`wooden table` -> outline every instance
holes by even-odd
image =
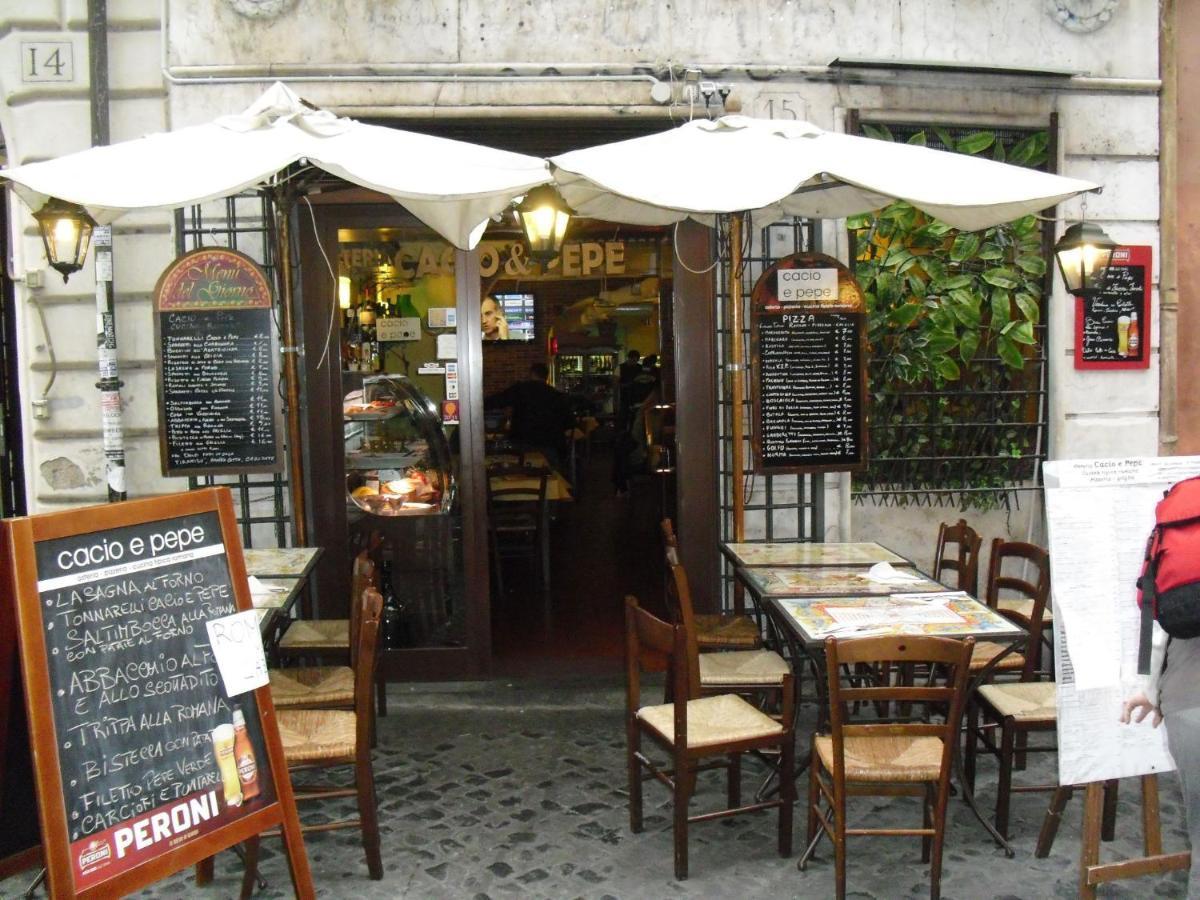
[[[912,634],[965,639],[969,637],[1005,645],[1005,649],[990,660],[988,665],[972,677],[966,689],[968,697],[983,684],[1000,661],[1023,646],[1027,638],[1027,632],[974,598],[961,592],[944,606],[963,620],[959,623],[909,624],[864,627],[840,625],[829,610],[885,608],[896,609],[928,607],[922,600],[905,599],[904,592],[894,590],[895,597],[876,594],[852,596],[781,596],[758,594],[757,599],[767,607],[770,619],[791,648],[793,661],[805,658],[811,666],[820,707],[819,724],[827,721],[828,697],[824,642],[828,636],[848,638],[894,634]],[[963,774],[962,746],[959,742],[954,749],[953,764],[962,795],[977,819],[1010,858],[1015,854],[1012,848],[979,809],[972,791]]]
[[[322,552],[322,547],[301,547],[297,548],[279,548],[245,549],[243,553],[247,572],[269,586],[284,587],[285,591],[275,592],[262,596],[252,596],[264,642],[269,647],[273,646],[285,618],[289,617],[298,598],[307,586],[309,578]]]
[[[526,465],[549,469],[549,475],[547,482],[547,500],[552,501],[573,501],[573,496],[570,483],[559,473],[547,465],[544,457],[537,450],[526,454]],[[499,477],[489,475],[493,483],[504,488],[527,488],[535,495],[539,487],[536,479],[509,476]],[[504,457],[488,457],[489,468],[492,464],[503,465],[509,464]],[[527,499],[519,496],[498,497],[499,502],[512,501],[522,502]],[[542,462],[537,462],[534,458],[540,458]]]
[[[721,553],[736,567],[778,566],[795,567],[820,566],[870,566],[880,562],[887,562],[895,566],[913,566],[912,562],[883,546],[873,542],[779,542],[749,543],[720,542]]]

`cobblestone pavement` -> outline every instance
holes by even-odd
[[[376,758],[385,877],[380,883],[369,881],[356,830],[309,835],[306,842],[319,897],[369,898],[741,898],[832,897],[833,873],[828,845],[804,874],[795,867],[803,839],[805,782],[796,811],[796,853],[784,860],[775,853],[775,812],[694,825],[691,830],[691,878],[684,882],[673,881],[669,806],[665,787],[646,786],[646,829],[640,836],[629,833],[623,760],[622,691],[618,683],[539,686],[502,683],[391,687],[390,714],[381,720]],[[962,802],[952,798],[942,885],[945,898],[1075,898],[1081,799],[1069,805],[1051,857],[1033,859],[1033,848],[1048,794],[1015,795],[1012,826],[1017,854],[1011,861],[996,849]],[[927,868],[920,863],[918,839],[851,838],[848,886],[852,898],[928,897]],[[241,868],[232,853],[222,853],[213,886],[198,890],[182,874],[144,893],[149,897],[236,897]],[[1138,853],[1140,813],[1135,782],[1124,782],[1117,823],[1118,840],[1103,849],[1106,860]],[[911,798],[863,798],[854,808],[862,821],[916,824],[920,814]],[[1183,873],[1124,882],[1101,890],[1106,897],[1183,897]],[[1187,847],[1175,777],[1161,779],[1164,842],[1168,851]],[[279,842],[267,842],[260,871],[269,883],[261,898],[289,897],[290,886]],[[713,808],[723,800],[723,774],[703,776],[694,808]],[[312,823],[353,810],[351,801],[339,801],[341,808],[302,806],[302,818]],[[1044,756],[1018,777],[1027,783],[1052,779],[1052,757]],[[979,791],[983,805],[993,800],[993,764],[982,760]],[[30,878],[24,876],[0,882],[0,897],[16,896]],[[762,774],[756,763],[744,766],[747,792],[753,790]]]

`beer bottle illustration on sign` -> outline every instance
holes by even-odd
[[[211,733],[213,750],[222,784],[225,807],[236,807],[242,805],[243,797],[235,756],[235,736],[233,724],[220,724]]]
[[[254,749],[247,730],[244,715],[240,708],[235,707],[232,717],[234,736],[234,755],[241,792],[246,802],[260,794],[258,769]]]
[[[1127,354],[1129,357],[1136,358],[1140,356],[1140,333],[1138,323],[1138,313],[1135,311],[1131,313],[1128,331],[1127,348]]]

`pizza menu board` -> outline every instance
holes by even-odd
[[[81,891],[132,868],[173,847],[265,807],[275,799],[254,692],[228,697],[210,648],[206,622],[237,611],[218,513],[207,512],[36,543],[37,588],[47,659],[54,731],[76,891]]]
[[[834,258],[821,254],[798,254],[777,261],[759,278],[751,296],[753,436],[754,464],[757,473],[792,473],[859,470],[866,465],[865,391],[866,377],[865,305],[861,292],[851,273]]]
[[[1105,279],[1103,291],[1096,297],[1086,298],[1076,297],[1075,334],[1075,369],[1145,369],[1149,367],[1151,316],[1152,247],[1146,246],[1127,246],[1115,248]]]
[[[247,473],[276,471],[282,466],[282,428],[278,416],[276,381],[273,365],[272,293],[264,274],[248,256],[226,248],[203,248],[180,257],[161,275],[155,290],[156,332],[161,459],[163,475],[204,474],[227,472]]]

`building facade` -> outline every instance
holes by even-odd
[[[632,2],[405,2],[293,0],[111,0],[105,4],[20,0],[0,13],[0,127],[8,166],[45,159],[90,146],[93,101],[105,103],[111,142],[206,121],[244,108],[272,82],[281,79],[310,102],[349,116],[488,142],[498,135],[526,152],[541,153],[663,128],[692,117],[737,112],[762,117],[805,119],[832,131],[857,123],[968,129],[1049,130],[1052,171],[1104,184],[1104,192],[1061,205],[1054,233],[1085,215],[1122,244],[1149,246],[1153,253],[1150,367],[1138,371],[1086,372],[1073,368],[1075,306],[1056,277],[1045,303],[1044,453],[1048,458],[1150,455],[1200,443],[1174,440],[1176,389],[1192,367],[1176,356],[1174,300],[1159,308],[1163,260],[1173,274],[1175,233],[1160,198],[1176,135],[1163,115],[1165,71],[1173,71],[1174,5],[1156,0],[1026,0],[998,5],[967,0],[867,3],[839,0],[729,4],[690,0],[658,6]],[[30,212],[12,198],[8,208],[10,302],[15,329],[7,339],[18,382],[5,403],[18,421],[26,510],[36,512],[104,501],[106,492],[93,321],[96,282],[90,265],[66,284],[48,269]],[[151,297],[156,279],[176,254],[178,221],[171,213],[126,215],[113,224],[115,302],[129,493],[134,496],[180,489],[184,483],[160,476]],[[849,476],[825,476],[824,537],[877,539],[921,560],[932,554],[931,521],[957,518],[955,510],[854,502]],[[981,531],[1043,541],[1040,503],[1034,490],[986,515]],[[820,249],[845,261],[851,252],[843,222],[820,222],[813,227]],[[754,482],[750,507],[799,491],[796,478]],[[89,48],[102,39],[108,48],[103,78],[89,71]],[[687,454],[713,455],[681,438],[681,492],[688,491]],[[768,511],[747,516],[749,536],[765,534]],[[709,343],[708,376],[719,366],[716,341]],[[695,381],[681,380],[678,399],[682,408]],[[717,522],[696,541],[721,536]]]

